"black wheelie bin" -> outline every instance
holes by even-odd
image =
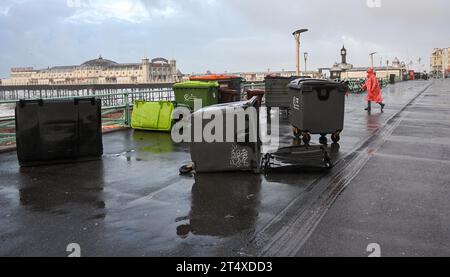
[[[259,110],[257,102],[257,97],[253,97],[251,100],[210,106],[197,111],[191,115],[191,141],[190,145],[191,157],[196,173],[215,172],[252,171],[255,173],[259,172],[261,161],[261,142],[259,136]],[[203,136],[205,130],[212,127],[212,121],[219,122],[223,125],[214,127],[214,133],[219,134],[218,139],[213,141]],[[217,113],[221,115],[220,119],[216,118]],[[220,134],[218,128],[221,128]]]
[[[58,100],[22,100],[18,102],[15,109],[16,131],[17,153],[20,166],[31,166],[82,161],[93,160],[97,160],[101,158],[103,151],[101,121],[101,99],[90,98],[92,99]]]
[[[327,144],[326,134],[331,134],[332,141],[336,143],[340,140],[340,135],[344,126],[345,98],[345,94],[348,90],[347,84],[327,80],[317,79],[296,79],[289,84],[289,89],[291,100],[291,109],[290,122],[294,127],[294,134],[297,138],[301,136],[304,143],[308,144],[311,139],[311,134],[321,134],[320,144]]]

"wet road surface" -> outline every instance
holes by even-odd
[[[384,255],[448,255],[449,220],[450,140],[450,81],[407,81],[388,87],[383,91],[387,106],[383,114],[376,109],[369,115],[363,111],[365,95],[350,95],[347,100],[345,126],[340,143],[329,148],[337,165],[330,171],[307,171],[284,173],[271,173],[266,176],[243,173],[211,174],[181,177],[177,174],[180,166],[190,161],[188,146],[172,144],[169,134],[134,131],[123,131],[104,135],[104,154],[103,161],[19,169],[15,152],[0,153],[0,256],[67,256],[66,246],[71,243],[80,243],[82,256],[313,256],[368,255],[366,248],[368,243],[380,243]],[[288,122],[284,119],[280,130],[282,145],[290,145],[293,140]],[[318,137],[313,135],[313,141],[318,142]]]

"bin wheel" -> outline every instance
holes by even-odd
[[[319,138],[319,143],[323,145],[327,145],[328,141],[328,140],[326,136],[327,135],[321,135],[320,140]]]
[[[295,127],[293,129],[293,133],[295,137],[299,138],[301,135],[301,130]]]
[[[271,156],[269,153],[265,155],[262,160],[262,169],[264,173],[267,173],[269,171],[270,167],[270,164]]]
[[[309,144],[309,143],[311,140],[311,135],[308,133],[303,133],[303,135],[302,139],[305,144]]]
[[[184,165],[179,169],[180,176],[181,175],[186,175],[193,171],[194,167],[194,166],[191,162],[190,164]]]
[[[328,152],[325,152],[324,155],[324,161],[326,168],[331,169],[333,166],[330,156],[329,156]]]
[[[337,133],[332,134],[331,138],[334,143],[338,143],[340,140],[340,132],[335,132]]]

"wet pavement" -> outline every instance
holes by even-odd
[[[450,150],[450,80],[401,82],[383,90],[387,106],[384,114],[375,109],[369,116],[364,110],[364,95],[350,95],[347,99],[345,127],[340,144],[328,147],[336,164],[331,171],[301,170],[294,172],[273,172],[266,176],[247,173],[209,174],[179,177],[178,168],[191,160],[187,145],[174,145],[168,134],[126,130],[104,135],[104,154],[103,161],[19,169],[15,152],[0,153],[0,256],[67,256],[66,246],[71,243],[80,243],[82,256],[340,256],[367,256],[366,248],[369,243],[379,243],[383,254],[397,256],[450,255],[448,239],[450,232],[449,210]],[[283,118],[280,132],[282,145],[290,145],[293,141],[290,124]],[[318,137],[313,135],[313,141],[318,142]]]

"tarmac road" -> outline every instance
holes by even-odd
[[[369,116],[364,110],[364,95],[351,95],[347,98],[345,128],[339,146],[329,147],[336,165],[330,172],[319,171],[275,172],[264,176],[242,173],[201,175],[182,177],[178,175],[178,167],[190,161],[188,146],[172,144],[169,134],[126,131],[111,133],[104,136],[105,154],[102,161],[85,163],[19,169],[15,152],[0,153],[0,256],[67,256],[66,246],[72,242],[81,245],[81,256],[368,256],[367,245],[374,242],[380,245],[382,255],[402,256],[449,255],[447,238],[450,234],[449,206],[450,154],[450,80],[402,82],[386,88],[383,93],[387,104],[384,114],[375,109]],[[280,131],[283,145],[289,145],[293,140],[288,122],[284,120]]]

